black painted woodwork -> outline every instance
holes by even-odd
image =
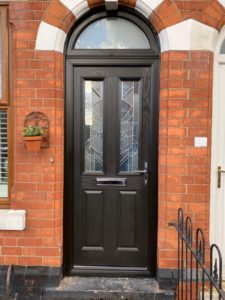
[[[73,32],[68,43],[66,58],[66,76],[65,127],[65,169],[64,194],[64,273],[72,275],[80,274],[89,275],[142,275],[155,274],[156,260],[157,199],[157,168],[158,146],[158,79],[159,61],[157,50],[157,44],[151,31],[145,24],[144,30],[149,32],[152,50],[73,50],[72,48],[77,35],[84,28],[82,26]],[[141,121],[139,157],[139,169],[144,169],[144,162],[148,161],[149,166],[148,179],[148,185],[144,186],[144,175],[137,173],[122,173],[118,171],[119,151],[119,84],[120,80],[138,80],[142,81]],[[84,151],[83,147],[84,133],[84,112],[83,85],[84,79],[104,80],[104,169],[102,173],[84,173]],[[119,177],[126,178],[126,186],[113,185],[105,186],[97,186],[95,177]],[[137,22],[138,17],[122,12],[121,14]],[[91,20],[98,18],[98,13],[90,17]],[[143,24],[142,19],[138,24]]]

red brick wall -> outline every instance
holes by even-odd
[[[168,221],[177,219],[177,211],[179,207],[183,208],[186,215],[191,216],[195,226],[199,226],[205,230],[207,237],[209,228],[209,196],[210,164],[212,93],[212,77],[213,53],[206,51],[173,51],[161,54],[161,67],[160,116],[159,151],[159,209],[158,242],[158,265],[162,268],[176,267],[176,262],[177,236],[174,229],[168,227]],[[208,147],[204,148],[194,148],[194,137],[207,137],[208,141]]]
[[[40,265],[55,266],[61,265],[62,259],[62,218],[63,196],[63,110],[64,103],[63,88],[63,55],[57,52],[39,51],[34,51],[37,31],[40,21],[49,4],[48,0],[47,1],[26,2],[10,3],[9,10],[10,21],[12,25],[13,51],[10,57],[13,61],[13,91],[11,101],[13,109],[14,129],[14,184],[12,188],[12,201],[11,207],[17,209],[27,209],[27,230],[20,232],[0,231],[0,264]],[[21,132],[24,122],[25,116],[32,111],[41,111],[48,116],[50,123],[50,148],[41,150],[39,154],[28,155],[21,138]]]
[[[191,18],[198,21],[208,25],[219,30],[222,28],[225,23],[225,10],[223,6],[216,0],[196,0],[192,1],[184,0],[165,0],[157,7],[156,7],[150,15],[149,19],[155,28],[158,32],[162,29],[171,26],[187,19]]]
[[[64,92],[63,81],[64,75],[63,54],[52,51],[34,51],[38,26],[42,18],[47,22],[68,31],[71,25],[75,20],[68,11],[54,0],[48,11],[50,1],[14,2],[10,3],[9,7],[13,41],[11,57],[15,69],[11,75],[14,87],[11,101],[13,109],[14,131],[14,184],[12,188],[12,202],[11,207],[17,209],[27,209],[27,230],[20,232],[0,231],[0,264],[60,266],[62,262],[63,190],[63,136]],[[212,69],[213,57],[212,53],[205,51],[175,51],[162,53],[161,58],[160,127],[159,146],[159,210],[158,239],[158,267],[163,268],[176,267],[175,257],[177,244],[175,230],[168,227],[168,222],[176,218],[176,211],[181,206],[187,214],[191,215],[195,224],[200,225],[208,231],[209,221],[209,185],[210,161],[211,107]],[[26,152],[20,135],[26,115],[33,111],[43,111],[50,119],[50,148],[42,149],[40,153],[31,155]],[[168,26],[182,20],[184,16],[184,9],[179,12],[175,2],[166,1],[151,17],[156,28]],[[203,136],[208,138],[208,148],[194,148],[194,140],[195,136]],[[177,11],[175,20],[172,13],[165,19],[165,12],[171,4],[171,11]],[[135,4],[134,0],[128,3],[132,6]],[[160,19],[161,14],[164,19],[164,25]],[[158,19],[161,26],[156,25]],[[93,3],[99,5],[101,1]]]

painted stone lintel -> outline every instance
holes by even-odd
[[[161,52],[173,50],[185,51],[194,50],[200,50],[214,51],[216,43],[218,36],[218,31],[211,27],[202,23],[192,19],[187,20],[183,21],[172,26],[166,28],[159,33],[160,42],[161,46]]]
[[[173,50],[182,50],[186,51],[193,50],[197,50],[214,51],[216,43],[218,36],[217,30],[209,26],[192,19],[189,19],[164,29],[159,33],[159,36],[161,48],[161,52]],[[44,22],[41,22],[38,31],[36,42],[36,50],[50,50],[57,51],[63,53],[65,40],[66,40],[66,33],[62,30],[54,26]]]
[[[40,24],[37,35],[35,49],[38,50],[42,50],[57,51],[63,53],[65,40],[66,40],[66,33],[62,30],[54,26],[42,21]]]

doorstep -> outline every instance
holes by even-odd
[[[116,299],[131,300],[174,300],[175,296],[173,291],[159,289],[158,285],[155,279],[149,278],[132,278],[98,277],[65,277],[57,288],[46,288],[44,296],[40,299],[53,300],[61,299],[74,300],[90,299],[95,300],[112,300]]]

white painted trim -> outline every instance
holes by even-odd
[[[161,52],[164,52],[170,50],[170,47],[168,34],[167,30],[162,30],[159,34],[160,45],[161,47]]]
[[[225,61],[225,54],[220,54],[222,55],[218,55],[214,57],[216,58],[218,63],[224,63]]]
[[[225,38],[225,27],[224,25],[220,32],[218,36],[217,42],[215,48],[215,56],[219,56],[218,55],[220,51],[221,46]]]
[[[135,9],[147,18],[149,17],[152,12],[151,6],[150,8],[148,2],[147,4],[145,0],[137,0],[135,7]]]
[[[77,20],[79,18],[88,11],[90,10],[87,0],[60,0],[61,4],[62,2],[75,16]]]
[[[36,42],[35,49],[38,50],[52,50],[56,51],[63,52],[64,48],[64,45],[66,37],[66,33],[62,30],[54,26],[44,22],[41,22],[40,26],[39,27]]]
[[[224,86],[224,75],[225,61],[225,55],[219,55],[220,48],[225,37],[225,25],[220,32],[218,36],[217,42],[215,47],[214,58],[213,83],[213,90],[212,113],[212,134],[211,157],[211,169],[210,192],[210,244],[215,243],[219,245],[223,254],[225,250],[225,240],[224,231],[225,227],[224,208],[225,207],[224,200],[225,192],[224,179],[224,175],[222,175],[222,182],[220,190],[217,187],[217,168],[219,165],[223,168],[225,168],[225,162],[223,157],[222,159],[220,154],[224,152],[224,143],[225,145],[223,134],[224,136],[225,129],[222,129],[224,118],[225,107],[224,102],[221,102],[220,92],[221,94],[222,90],[224,96],[225,92],[223,91]],[[225,261],[223,261],[223,270],[225,270]],[[225,272],[223,275],[223,279],[225,279]]]
[[[162,30],[159,34],[161,45],[161,52],[172,50],[206,50],[213,51],[215,47],[216,39],[217,41],[218,34],[217,30],[209,26],[192,19],[188,19]]]
[[[225,9],[225,0],[218,0],[218,1]]]
[[[0,192],[0,197],[3,198],[7,198],[8,196],[8,183],[4,184],[1,184],[0,187],[1,191]],[[0,157],[1,159],[1,155]]]
[[[25,229],[26,219],[26,211],[24,210],[20,210],[4,209],[0,209],[0,230],[23,230]]]
[[[163,0],[137,0],[135,8],[138,11],[147,18],[149,17],[153,10],[163,2]]]
[[[218,123],[218,100],[217,102],[218,96],[218,73],[219,65],[215,58],[214,64],[213,79],[213,90],[212,113],[212,136],[211,141],[212,139],[211,152],[211,168],[210,191],[210,242],[211,244],[215,242],[216,238],[216,207],[217,189],[217,175],[216,171],[218,164],[217,159],[218,155],[218,137],[217,133]]]

